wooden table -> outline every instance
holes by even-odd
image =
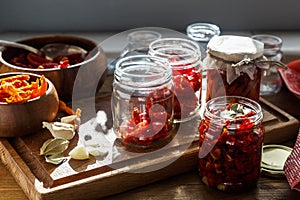
[[[214,190],[206,187],[197,176],[197,171],[192,171],[187,173],[170,178],[171,179],[164,180],[117,195],[112,196],[104,199],[110,200],[125,199],[137,200],[156,199],[186,199],[190,200],[195,199],[231,199],[229,200],[238,199],[288,199],[299,199],[300,193],[296,191],[291,191],[286,179],[274,179],[266,177],[261,177],[256,188],[245,193],[237,194],[230,194]],[[21,189],[10,174],[2,164],[0,164],[0,199],[5,200],[9,199],[14,200],[23,200],[27,198]]]
[[[196,169],[186,173],[178,175],[168,179],[159,181],[148,185],[137,188],[133,190],[105,198],[109,200],[120,199],[197,199],[272,199],[299,199],[300,193],[291,190],[285,178],[273,178],[262,176],[259,180],[257,187],[247,192],[236,194],[226,193],[209,188],[203,184],[198,176]],[[23,192],[10,173],[0,161],[0,200],[5,199],[12,199],[16,200],[27,199],[26,195]],[[266,99],[279,107],[298,119],[300,119],[300,100],[291,94],[285,86],[284,86],[278,95],[266,96],[265,99]],[[292,139],[285,144],[293,146],[295,138],[290,138]],[[99,190],[105,190],[105,188],[99,188]]]

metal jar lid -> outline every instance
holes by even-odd
[[[262,173],[268,176],[277,177],[283,177],[284,175],[284,166],[285,162],[292,151],[292,148],[285,146],[281,145],[277,145],[273,144],[275,145],[264,145],[263,147],[262,158],[261,167]]]
[[[212,38],[209,42],[207,46],[207,50],[211,55],[229,62],[238,62],[246,58],[248,58],[252,60],[262,57],[264,52],[264,44],[261,42],[257,40],[251,39],[253,38],[243,36],[227,35],[223,35],[221,36],[216,36]]]

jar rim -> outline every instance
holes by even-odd
[[[139,31],[134,31],[128,34],[128,41],[132,43],[137,42],[141,42],[140,39],[143,39],[142,43],[143,42],[149,42],[149,43],[157,39],[160,39],[162,36],[159,32],[147,30],[137,30]]]
[[[179,69],[186,68],[191,68],[196,66],[200,64],[201,58],[201,53],[199,45],[195,42],[191,40],[182,38],[163,38],[153,41],[149,46],[149,54],[153,56],[156,56],[165,59],[169,61],[172,68],[174,69],[181,68]],[[178,60],[174,60],[172,59],[177,57],[180,57],[184,59]]]
[[[171,81],[172,73],[171,67],[167,61],[158,57],[147,55],[135,55],[131,56],[127,56],[122,58],[116,63],[116,67],[114,75],[116,80],[120,82],[125,85],[141,88],[147,87],[155,87]]]
[[[219,26],[216,25],[211,23],[199,22],[200,23],[195,23],[188,25],[187,29],[187,35],[192,39],[195,41],[202,42],[207,42],[214,36],[219,36],[221,33]]]
[[[247,118],[249,119],[256,124],[262,121],[263,117],[262,109],[258,102],[255,101],[246,97],[238,96],[221,96],[209,100],[206,104],[204,112],[204,117],[206,117],[211,120],[219,122],[223,122],[224,120],[232,122],[236,119],[230,119],[222,117],[211,112],[211,111],[222,108],[225,108],[226,105],[233,103],[239,103],[243,105],[244,106],[246,106],[252,110],[255,111],[255,114]],[[216,107],[215,109],[210,108],[213,106],[217,106]],[[228,128],[234,128],[231,124]]]

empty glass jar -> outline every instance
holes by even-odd
[[[210,41],[212,37],[217,36],[219,36],[221,33],[220,29],[217,25],[210,23],[202,23],[198,22],[200,23],[195,23],[188,25],[187,29],[186,30],[187,36],[200,45],[201,54],[201,58],[203,59],[205,58],[207,54],[206,51],[208,42]]]
[[[271,63],[268,69],[264,69],[263,68],[261,77],[260,94],[263,95],[270,95],[275,94],[279,92],[282,86],[282,81],[277,68],[279,67],[276,65],[271,65]],[[281,50],[282,43],[282,39],[279,37],[274,35],[266,34],[259,34],[257,35],[253,35],[252,38],[261,42],[264,43],[264,55],[268,60],[273,61],[280,61],[282,60],[283,54]]]
[[[148,52],[149,44],[154,41],[161,38],[162,37],[160,33],[155,31],[145,30],[137,30],[139,31],[134,31],[128,34],[127,38],[128,42],[127,46],[124,49],[121,53],[121,57],[128,56],[126,55],[143,54],[147,54]]]
[[[258,180],[260,173],[262,147],[264,132],[262,122],[263,117],[260,105],[256,102],[247,98],[236,96],[229,96],[225,97],[219,97],[209,100],[205,108],[204,117],[200,123],[199,128],[199,141],[200,145],[199,150],[199,170],[202,181],[207,185],[221,190],[230,191],[238,191],[248,189],[255,186]]]
[[[175,99],[174,100],[174,121],[175,123],[189,120],[198,115],[201,102],[202,77],[201,70],[201,56],[200,49],[197,43],[193,41],[187,39],[177,38],[165,38],[154,41],[150,44],[149,49],[149,55],[158,57],[162,58],[166,60],[170,63],[172,70],[172,77],[174,84]]]
[[[122,142],[126,145],[145,148],[159,145],[164,143],[169,138],[172,127],[174,94],[173,91],[172,72],[168,62],[162,59],[146,55],[137,55],[122,58],[117,62],[114,77],[112,99],[113,127],[115,132]]]

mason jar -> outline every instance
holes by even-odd
[[[260,95],[272,95],[276,94],[281,90],[282,84],[282,80],[278,71],[278,66],[276,65],[270,65],[268,69],[263,69],[262,71],[261,78],[260,91]],[[264,43],[264,55],[268,60],[273,61],[282,61],[283,55],[283,53],[281,49],[282,45],[282,39],[279,37],[274,35],[266,34],[257,34],[259,35],[254,35],[250,38],[260,41],[260,42]]]
[[[187,39],[177,38],[162,38],[164,39],[159,39],[153,42],[149,45],[149,55],[159,57],[168,60],[171,66],[172,70],[172,77],[174,84],[174,91],[175,95],[174,102],[174,123],[177,123],[187,121],[198,115],[201,103],[202,76],[201,69],[201,55],[199,45],[195,42]]]
[[[137,54],[135,55],[142,54],[148,54],[148,52],[149,44],[154,41],[161,38],[163,36],[158,32],[150,30],[137,30],[128,34],[127,39],[128,43],[124,49],[121,53],[121,57],[132,55]]]
[[[251,99],[239,96],[226,96],[214,98],[207,102],[204,113],[204,116],[199,126],[199,171],[202,181],[207,185],[220,190],[231,191],[238,191],[248,189],[255,186],[258,180],[260,173],[262,150],[264,131],[262,121],[263,117],[262,110],[259,104]]]
[[[252,39],[249,37],[229,35],[214,36],[208,43],[207,48],[208,56],[203,60],[203,64],[207,71],[206,101],[219,96],[241,96],[249,98],[259,102],[261,77],[261,69],[269,67],[266,63],[267,59],[263,56],[264,50],[264,45],[262,42]]]
[[[146,55],[137,55],[122,58],[117,62],[114,77],[112,98],[111,102],[113,118],[113,128],[119,139],[126,145],[145,148],[159,145],[164,143],[169,138],[172,127],[174,94],[173,91],[172,72],[168,62],[162,59]]]
[[[207,54],[206,51],[208,42],[210,41],[212,37],[217,36],[219,36],[221,33],[219,26],[215,25],[216,24],[201,22],[196,22],[198,23],[193,23],[187,26],[186,31],[187,36],[199,44],[201,53],[201,59],[203,59],[205,58]]]

